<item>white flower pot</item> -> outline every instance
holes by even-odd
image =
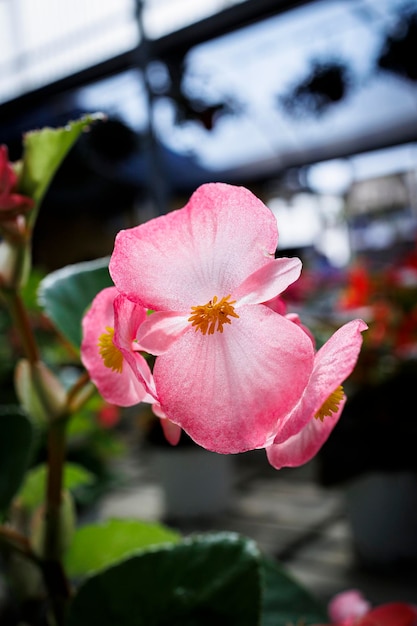
[[[346,513],[350,523],[355,547],[360,561],[369,566],[391,566],[413,561],[417,562],[417,474],[410,472],[374,472],[362,476],[354,480],[349,486],[346,493]]]
[[[233,457],[229,455],[220,455],[197,447],[179,448],[167,450],[162,449],[154,450],[153,455],[155,473],[162,487],[164,516],[169,519],[215,516],[227,508],[231,499],[233,488]]]

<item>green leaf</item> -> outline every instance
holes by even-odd
[[[76,347],[80,346],[82,337],[81,322],[83,315],[97,293],[106,287],[113,286],[108,270],[108,257],[96,260],[71,265],[56,271],[46,276],[40,284],[39,299],[49,317],[64,336]]]
[[[27,416],[18,407],[0,407],[0,511],[4,512],[15,494],[19,488],[22,481],[30,460],[33,437],[33,428]]]
[[[263,557],[261,561],[263,581],[262,615],[261,626],[287,626],[291,624],[324,624],[328,622],[328,617],[325,608],[305,589],[286,573],[283,567],[278,563],[270,559]]]
[[[185,539],[179,544],[155,548],[134,556],[88,579],[80,588],[71,607],[67,626],[90,626],[94,623],[103,626],[211,626],[257,626],[259,622],[260,592],[259,553],[254,543],[229,532]]]
[[[44,501],[46,486],[47,469],[45,463],[34,468],[28,472],[18,495],[19,501],[21,505],[29,510],[33,510],[39,506]],[[78,487],[94,483],[95,479],[94,475],[83,467],[73,463],[66,463],[64,470],[64,476],[63,485],[66,490],[71,491],[75,491]]]
[[[19,183],[19,191],[33,199],[38,208],[56,171],[72,146],[84,130],[93,122],[104,118],[103,114],[97,114],[87,115],[76,121],[71,121],[64,127],[54,129],[49,127],[26,133],[24,137],[24,150]],[[36,211],[33,211],[30,215],[32,227],[36,216]]]
[[[72,577],[79,577],[97,570],[103,569],[141,549],[165,543],[177,543],[181,538],[179,534],[159,524],[125,519],[113,519],[102,523],[87,525],[79,529],[75,534],[71,545],[65,557],[65,563],[68,574]]]

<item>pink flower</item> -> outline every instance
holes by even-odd
[[[25,212],[34,206],[34,202],[31,198],[15,193],[18,181],[17,177],[8,159],[8,148],[3,144],[0,148],[0,222],[6,220],[12,220],[21,214]]]
[[[134,346],[137,330],[146,318],[146,310],[142,307],[131,302],[118,294],[116,287],[110,287],[99,292],[93,301],[89,310],[83,318],[83,338],[81,348],[81,359],[102,396],[108,403],[126,407],[134,405],[142,401],[154,402],[156,394],[151,372],[145,359],[139,352],[134,350]]]
[[[311,341],[301,328],[263,304],[278,295],[300,276],[301,262],[297,259],[274,259],[278,236],[275,218],[269,209],[247,189],[218,183],[203,185],[193,195],[185,207],[118,234],[110,264],[110,272],[117,289],[133,302],[155,311],[142,325],[138,334],[138,341],[144,349],[157,356],[153,372],[162,412],[173,422],[179,425],[199,444],[208,449],[223,453],[235,453],[265,446],[276,431],[277,423],[294,408],[302,394],[312,371],[314,352]]]
[[[346,324],[336,331],[315,355],[313,368],[309,381],[299,402],[280,422],[272,445],[266,447],[267,457],[272,466],[279,469],[285,466],[293,467],[301,465],[313,458],[329,436],[340,416],[346,400],[342,385],[344,381],[352,372],[357,360],[362,342],[361,332],[368,328],[362,320],[355,320]]]
[[[180,439],[181,429],[166,418],[159,404],[151,371],[146,361],[139,351],[140,347],[136,340],[137,331],[147,316],[146,309],[128,300],[119,294],[115,286],[103,290],[97,294],[83,320],[83,339],[81,347],[81,359],[102,396],[108,403],[123,407],[145,402],[151,403],[153,411],[161,420],[161,424],[166,438],[172,445],[176,445]]]
[[[353,624],[357,618],[364,616],[371,610],[371,605],[359,590],[351,589],[340,593],[333,597],[329,604],[328,609],[329,616],[333,624],[341,624],[346,625]]]

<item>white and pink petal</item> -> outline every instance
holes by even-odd
[[[329,416],[325,417],[323,421],[314,418],[309,420],[307,424],[299,432],[280,443],[274,443],[266,448],[266,452],[269,463],[276,469],[280,469],[283,467],[296,467],[305,464],[315,456],[326,441],[339,419],[346,401],[346,396],[340,403],[338,411]]]
[[[274,441],[278,444],[288,439],[302,430],[314,416],[333,392],[341,385],[352,372],[357,361],[362,343],[362,332],[368,327],[361,319],[349,322],[337,330],[315,355],[313,371],[307,386],[298,406],[279,423]]]
[[[223,453],[236,453],[265,446],[275,431],[277,422],[297,404],[310,376],[313,365],[314,351],[310,340],[305,333],[294,324],[264,306],[248,306],[239,308],[239,318],[233,320],[230,326],[225,327],[223,333],[216,332],[212,335],[204,335],[192,328],[182,335],[171,349],[156,360],[154,374],[162,410],[169,419],[180,426],[200,445],[212,451]]]
[[[300,275],[302,266],[300,259],[296,258],[281,258],[274,259],[254,272],[246,278],[236,290],[232,292],[232,298],[237,301],[237,306],[248,304],[260,304],[273,299],[284,291],[287,287],[298,279]]]
[[[230,294],[251,274],[272,260],[278,240],[276,221],[271,211],[246,188],[220,183],[209,183],[198,188],[183,209],[174,211],[134,228],[122,231],[117,235],[113,254],[110,263],[110,273],[118,289],[128,297],[150,309],[157,310],[188,312],[192,306],[203,305],[215,296],[221,298]]]
[[[122,364],[121,371],[114,370],[106,366],[100,353],[99,340],[101,336],[113,331],[115,322],[114,302],[118,295],[118,290],[112,286],[101,291],[94,299],[90,308],[83,319],[83,338],[81,348],[81,359],[89,374],[92,381],[96,386],[102,396],[107,402],[121,406],[132,406],[142,401],[150,399],[144,386],[123,355],[119,358]],[[115,351],[119,349],[115,346]]]

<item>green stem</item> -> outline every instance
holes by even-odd
[[[62,537],[61,528],[61,511],[63,484],[63,476],[66,453],[66,430],[67,420],[54,420],[50,425],[47,444],[48,450],[48,468],[46,500],[44,549],[44,555],[43,570],[45,582],[50,594],[52,608],[57,626],[64,625],[68,603],[71,596],[71,590],[61,562]]]
[[[48,420],[49,426],[47,442],[48,460],[48,466],[45,517],[44,558],[41,565],[46,586],[48,590],[56,626],[61,626],[65,621],[66,608],[70,595],[70,587],[61,563],[61,508],[63,481],[63,475],[66,453],[66,429],[67,419]],[[40,353],[33,333],[28,314],[19,293],[9,290],[7,297],[12,317],[19,334],[28,361],[33,365],[40,363]]]
[[[96,389],[90,380],[89,372],[84,372],[68,392],[67,397],[67,406],[68,414],[71,415],[79,410],[90,398],[94,394]]]

